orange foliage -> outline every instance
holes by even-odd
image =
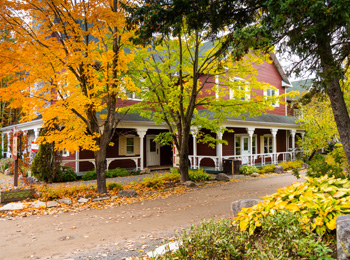
[[[134,92],[135,87],[127,77],[128,65],[133,59],[131,52],[132,48],[129,44],[129,39],[134,33],[125,29],[125,12],[118,6],[113,6],[113,1],[91,0],[74,1],[56,0],[41,1],[37,0],[1,0],[0,7],[0,28],[4,28],[0,33],[1,38],[12,39],[0,41],[0,80],[11,74],[11,80],[6,87],[0,89],[0,95],[3,100],[11,101],[11,107],[22,107],[25,114],[23,121],[27,121],[36,118],[38,114],[42,115],[46,128],[51,129],[49,136],[44,139],[49,142],[55,142],[57,149],[61,150],[65,149],[72,152],[80,147],[84,149],[99,150],[96,140],[103,134],[103,127],[93,128],[98,123],[97,114],[110,109],[114,112],[117,108],[109,101],[118,98],[125,98],[124,88]]]

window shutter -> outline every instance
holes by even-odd
[[[264,154],[264,136],[262,136],[264,135],[260,136],[260,153],[263,154]]]
[[[126,137],[122,136],[119,136],[119,155],[121,156],[125,156],[126,154]]]
[[[137,136],[135,136],[134,139],[134,149],[135,155],[140,155],[140,138]]]

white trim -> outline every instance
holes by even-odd
[[[294,87],[292,85],[287,83],[283,80],[282,81],[282,87],[289,88]]]

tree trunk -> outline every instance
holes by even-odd
[[[350,120],[346,105],[344,99],[339,82],[339,79],[333,77],[331,84],[327,89],[327,93],[330,99],[334,117],[338,130],[341,142],[343,146],[345,154],[347,158],[348,163],[350,164]]]
[[[188,142],[189,144],[190,127],[185,126],[182,132],[182,136],[180,145],[179,156],[179,164],[180,178],[180,182],[183,183],[189,180],[189,172],[188,174],[189,166],[189,158],[188,160],[189,153],[189,149]]]
[[[106,147],[102,147],[102,145],[101,145],[99,150],[95,152],[96,176],[97,174],[97,192],[101,194],[103,194],[107,193],[106,182]]]

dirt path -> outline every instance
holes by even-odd
[[[116,248],[130,240],[142,243],[142,239],[149,240],[150,236],[160,237],[173,232],[178,229],[185,228],[194,223],[199,223],[202,219],[230,217],[230,205],[232,201],[247,198],[254,198],[276,192],[276,189],[289,185],[297,179],[291,175],[276,176],[233,183],[226,183],[195,189],[189,193],[158,200],[142,202],[109,209],[97,210],[99,209],[88,210],[76,213],[72,212],[65,214],[41,216],[33,216],[26,218],[12,220],[0,219],[0,259],[67,259],[67,255],[72,253],[84,255],[94,248]],[[116,256],[108,259],[121,259]]]

